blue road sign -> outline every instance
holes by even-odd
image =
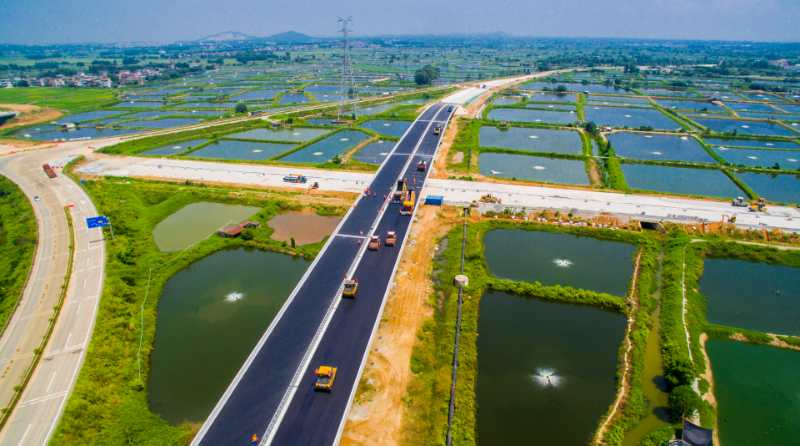
[[[108,217],[104,216],[99,216],[93,217],[86,218],[87,227],[91,229],[92,228],[109,226],[110,223]]]

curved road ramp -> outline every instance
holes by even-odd
[[[428,107],[406,132],[383,163],[371,182],[342,221],[300,281],[241,368],[191,444],[195,446],[258,445],[276,444],[329,445],[338,442],[348,409],[352,402],[372,338],[377,328],[390,285],[431,163],[454,107],[440,103]],[[315,370],[320,364],[336,367],[335,381],[330,392],[315,391]],[[398,237],[395,246],[380,245],[377,250],[368,250],[369,240],[373,233],[383,239],[390,230]],[[393,201],[396,184],[403,178],[414,192],[407,203]],[[356,298],[341,298],[345,278],[355,278],[359,284]]]

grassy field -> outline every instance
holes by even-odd
[[[193,262],[222,249],[246,246],[314,258],[323,242],[294,248],[270,238],[272,230],[265,224],[271,217],[283,211],[302,207],[297,200],[301,195],[294,192],[277,193],[127,180],[107,179],[85,182],[84,186],[101,213],[114,220],[114,238],[107,240],[106,278],[95,329],[85,362],[60,424],[53,439],[53,444],[106,445],[134,444],[139,445],[184,445],[191,439],[196,425],[173,426],[149,410],[147,399],[148,358],[153,347],[158,302],[162,287],[170,277]],[[250,230],[251,240],[222,238],[214,235],[182,252],[165,253],[158,250],[151,234],[155,224],[186,205],[198,201],[207,201],[255,206],[262,208],[253,219],[262,223],[260,228]],[[143,337],[142,350],[142,379],[138,374],[136,355],[141,332]],[[341,214],[344,210],[336,207],[314,206],[318,213]],[[140,308],[149,293],[149,297],[144,308],[144,330],[140,321]],[[152,275],[148,291],[148,271],[152,266]]]
[[[7,178],[0,176],[0,328],[4,328],[19,300],[31,266],[37,239],[37,229],[32,206],[19,188]]]
[[[30,104],[57,109],[67,113],[74,113],[92,110],[114,103],[116,99],[114,90],[110,89],[80,88],[60,88],[38,87],[0,89],[0,103],[21,104]]]

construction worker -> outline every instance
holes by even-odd
[[[259,439],[258,435],[254,433],[255,434],[252,434],[250,441],[252,445],[257,445],[259,440]]]

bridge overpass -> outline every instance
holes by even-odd
[[[413,217],[399,215],[399,204],[391,202],[392,190],[398,179],[406,178],[417,192],[423,187],[429,170],[418,172],[415,165],[423,159],[429,166],[439,145],[441,134],[433,134],[433,126],[446,126],[452,114],[452,108],[440,102],[427,108],[409,128],[383,163],[376,174],[336,229],[265,332],[192,442],[194,446],[249,445],[252,434],[258,435],[261,444],[304,444],[323,445],[336,443],[343,429],[346,414],[354,396],[372,337],[377,327],[390,285]],[[338,367],[335,387],[329,395],[313,391],[313,368],[322,363]],[[397,231],[398,241],[396,247],[382,247],[377,251],[366,251],[366,241],[372,233],[383,236],[389,230]],[[358,296],[354,300],[340,298],[342,281],[351,275],[360,281]]]

